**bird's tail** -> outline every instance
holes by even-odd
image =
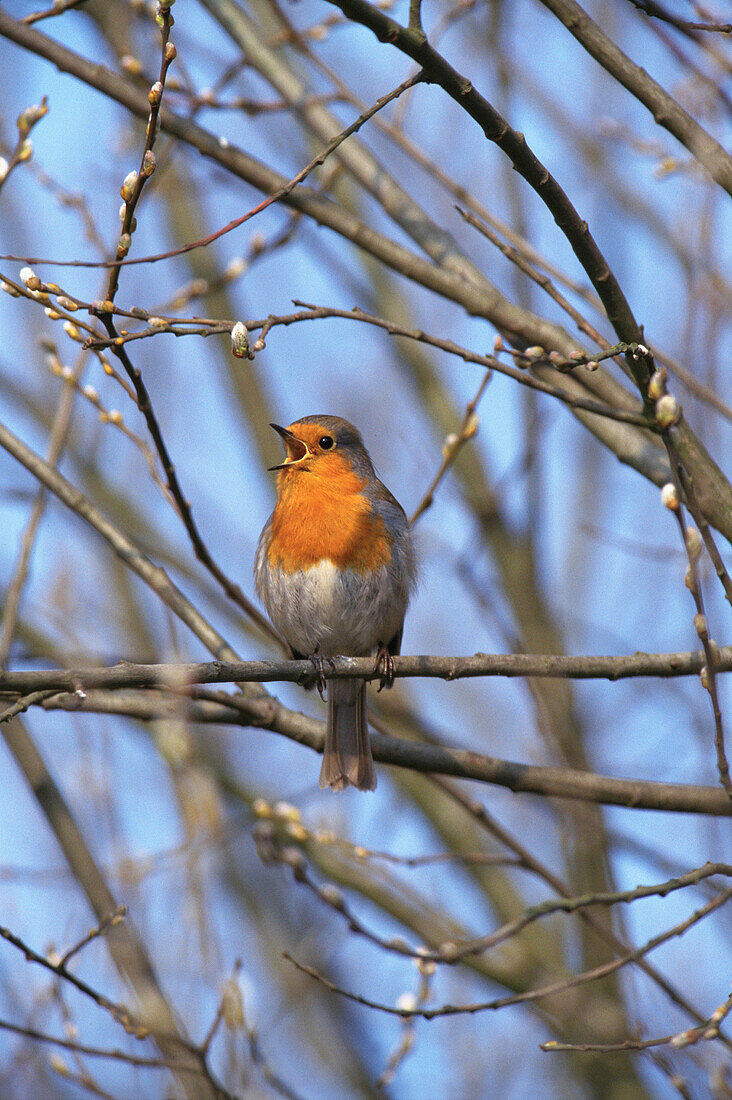
[[[354,679],[330,680],[328,687],[328,704],[325,747],[319,781],[320,788],[329,787],[338,792],[350,784],[361,790],[373,790],[377,786],[368,733],[365,702],[366,686],[363,681]]]

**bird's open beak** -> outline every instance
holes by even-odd
[[[294,463],[298,462],[309,456],[311,452],[308,449],[305,443],[299,439],[288,429],[273,423],[269,425],[279,434],[283,441],[287,452],[285,460],[281,463],[273,466],[268,469],[274,471],[287,468]]]

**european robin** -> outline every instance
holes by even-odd
[[[297,657],[310,656],[318,662],[334,656],[378,656],[377,665],[386,670],[382,682],[392,677],[392,656],[399,653],[405,612],[416,576],[412,535],[403,509],[378,478],[358,430],[343,418],[327,415],[310,415],[286,427],[271,425],[285,443],[285,461],[271,468],[278,471],[276,505],[260,536],[254,567],[256,588],[272,621]],[[365,681],[339,678],[329,683],[325,747],[319,781],[320,786],[340,790],[349,785],[365,791],[377,787],[365,712]]]

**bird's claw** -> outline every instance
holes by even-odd
[[[312,662],[314,669],[314,676],[313,683],[308,685],[309,687],[316,686],[321,699],[325,699],[326,684],[325,671],[326,664],[329,664],[333,671],[335,668],[335,664],[332,658],[324,658],[317,654],[311,654],[308,659]]]
[[[391,688],[394,682],[394,662],[393,657],[386,646],[380,644],[378,648],[374,674],[379,674],[380,678],[380,683],[377,693],[381,691],[385,687]]]

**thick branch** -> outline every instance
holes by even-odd
[[[612,76],[650,111],[656,123],[673,135],[707,170],[715,181],[732,195],[732,159],[723,147],[708,133],[643,69],[628,58],[574,0],[540,0],[557,17],[590,55]]]
[[[519,792],[641,809],[693,813],[716,816],[732,816],[732,805],[722,788],[607,777],[577,769],[528,765],[487,756],[476,752],[415,742],[384,735],[371,737],[372,752],[376,761],[424,773],[448,775],[497,785]],[[322,754],[324,744],[324,723],[288,709],[272,698],[256,699],[205,692],[205,698],[194,698],[186,703],[186,716],[189,721],[270,729]],[[74,694],[59,695],[45,701],[44,708],[119,714],[144,720],[180,713],[180,697],[159,693],[123,691],[119,692],[93,691],[84,697]]]
[[[491,676],[616,680],[634,677],[672,678],[699,674],[707,661],[702,650],[666,653],[636,653],[625,656],[575,656],[544,654],[477,654],[469,656],[398,656],[394,658],[394,677],[457,679]],[[218,684],[248,682],[289,682],[312,684],[313,666],[310,660],[254,660],[169,664],[135,664],[124,662],[114,666],[58,670],[0,671],[0,692],[26,693],[45,690],[74,691],[78,689],[136,687],[167,687],[173,684]],[[361,678],[368,681],[380,679],[373,658],[338,657],[327,661],[321,673],[325,679]],[[718,671],[732,671],[732,646],[716,648],[715,667]]]

